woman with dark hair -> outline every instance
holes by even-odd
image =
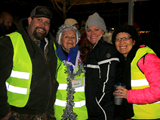
[[[114,95],[120,95],[116,98],[124,98],[122,105],[118,106],[120,107],[119,114],[123,119],[132,119],[136,120],[140,119],[155,120],[160,118],[160,113],[159,115],[160,107],[160,59],[158,58],[153,50],[147,46],[139,44],[139,38],[138,34],[136,30],[133,26],[129,25],[121,25],[116,28],[112,36],[112,41],[119,53],[120,62],[117,67],[117,71],[116,78],[117,82],[120,82],[126,85],[126,88],[121,87],[117,87],[117,89],[114,93]]]

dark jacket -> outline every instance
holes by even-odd
[[[86,66],[87,64],[86,73],[85,86],[86,104],[87,108],[89,117],[89,120],[113,120],[114,107],[113,92],[115,80],[115,71],[116,65],[118,61],[117,54],[117,50],[110,44],[106,42],[101,38],[101,40],[99,40],[97,44],[88,55],[86,59]]]
[[[56,93],[58,85],[58,84],[55,77],[56,74],[57,60],[56,54],[54,49],[53,44],[55,41],[50,32],[47,36],[49,42],[48,45],[48,49],[49,51],[47,55],[48,57],[48,65],[47,63],[43,52],[30,37],[26,31],[26,26],[27,28],[28,23],[27,19],[23,19],[18,25],[17,28],[17,32],[19,32],[22,36],[25,43],[32,62],[32,71],[33,71],[30,89],[31,89],[29,99],[25,107],[21,108],[18,108],[14,106],[10,106],[7,102],[7,93],[5,85],[5,82],[10,76],[13,65],[13,47],[11,42],[10,37],[4,36],[4,37],[0,39],[0,118],[4,117],[8,114],[10,110],[12,110],[19,113],[26,114],[40,114],[45,113],[48,109],[53,108],[53,105],[55,101]]]
[[[0,37],[5,35],[6,33],[6,32],[2,27],[0,24]]]

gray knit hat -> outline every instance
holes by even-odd
[[[74,30],[76,34],[76,45],[79,41],[81,36],[79,32],[76,27],[69,25],[64,24],[60,26],[56,36],[56,41],[57,39],[58,44],[60,44],[60,42],[62,35],[63,31],[68,30]]]
[[[105,33],[106,31],[106,26],[104,21],[103,18],[102,19],[96,11],[94,14],[89,16],[86,22],[85,27],[86,32],[87,32],[87,28],[91,26],[97,26],[101,28]]]

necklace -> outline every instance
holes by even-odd
[[[66,73],[68,74],[67,79],[67,83],[68,81],[67,86],[67,92],[68,90],[67,97],[67,102],[66,106],[64,110],[64,112],[62,116],[62,120],[68,120],[66,119],[72,120],[76,120],[77,115],[75,115],[77,114],[73,112],[74,103],[73,98],[74,98],[73,94],[75,93],[75,89],[73,88],[72,87],[72,83],[71,81],[76,77],[74,76],[79,76],[83,71],[82,72],[83,65],[80,59],[78,59],[78,62],[79,68],[77,72],[73,73],[70,69],[71,64],[67,61],[63,61],[66,66]]]

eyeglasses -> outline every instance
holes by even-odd
[[[133,37],[125,36],[127,37],[117,38],[116,37],[115,42],[121,42],[121,40],[126,41],[132,38]]]

